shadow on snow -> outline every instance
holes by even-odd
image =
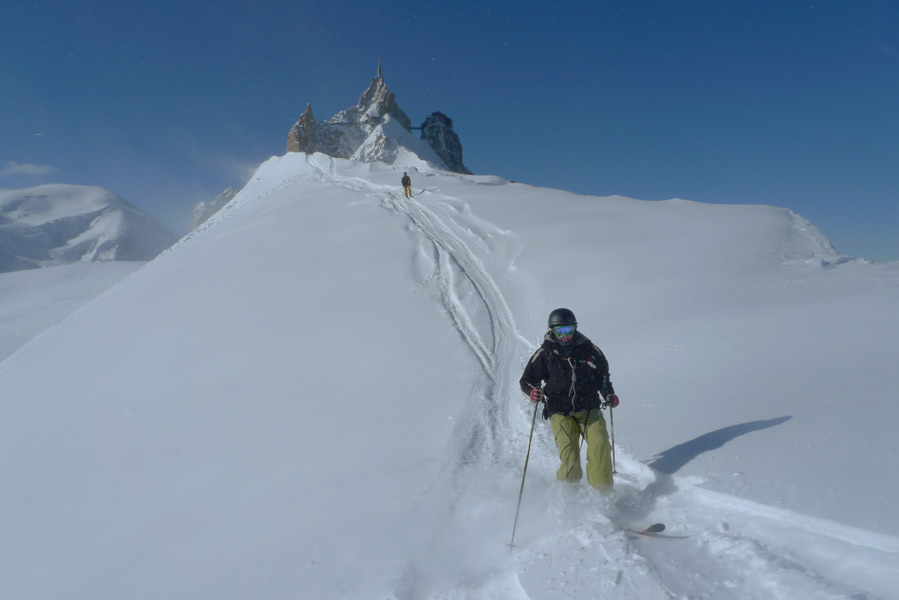
[[[793,417],[785,416],[775,419],[754,421],[730,426],[707,433],[687,442],[672,447],[660,453],[648,466],[658,472],[667,475],[672,475],[700,455],[719,448],[737,437],[756,431],[780,425]]]
[[[700,455],[719,448],[737,437],[753,432],[779,425],[791,419],[791,415],[774,419],[753,421],[726,427],[704,434],[692,440],[674,446],[658,454],[648,465],[655,473],[655,480],[639,493],[637,497],[622,498],[617,507],[620,513],[634,519],[647,516],[652,510],[658,498],[676,492],[677,488],[673,475]]]

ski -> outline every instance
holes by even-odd
[[[668,535],[663,533],[666,529],[665,523],[657,522],[641,530],[623,526],[620,526],[625,533],[635,536],[650,537],[676,539],[684,539],[689,536],[682,535]]]
[[[640,535],[651,535],[660,533],[665,531],[666,527],[664,523],[657,522],[641,530],[631,528],[623,526],[620,528],[626,532],[635,534]]]

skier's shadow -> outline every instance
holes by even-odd
[[[791,419],[791,415],[774,419],[753,421],[730,426],[707,433],[687,442],[672,447],[658,454],[648,465],[655,475],[655,480],[638,494],[639,498],[629,498],[617,508],[635,518],[648,515],[659,497],[671,494],[678,491],[673,475],[690,462],[702,454],[719,448],[737,437],[753,432],[779,425]]]

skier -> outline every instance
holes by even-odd
[[[580,459],[580,439],[582,435],[587,445],[587,480],[592,487],[603,492],[611,491],[613,485],[611,447],[602,410],[607,407],[618,407],[619,401],[609,377],[609,365],[602,351],[577,329],[577,321],[573,312],[566,308],[558,308],[550,313],[548,320],[548,331],[541,346],[528,361],[520,381],[520,387],[533,403],[544,401],[543,419],[549,419],[561,461],[557,474],[557,480],[579,482],[583,474]]]
[[[411,179],[405,171],[401,181],[404,189],[404,194],[406,198],[412,197]]]

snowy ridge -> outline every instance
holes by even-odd
[[[899,332],[890,309],[899,298],[899,268],[858,263],[821,269],[826,247],[797,235],[791,213],[770,207],[722,207],[683,202],[645,203],[624,198],[592,198],[433,169],[402,152],[393,166],[297,153],[270,159],[229,205],[153,262],[1,363],[0,490],[0,597],[136,598],[257,597],[372,598],[379,600],[531,600],[565,598],[755,598],[896,599],[899,552],[891,502],[896,490],[891,391],[897,382],[888,353]],[[549,308],[571,305],[583,329],[608,354],[622,406],[615,411],[618,475],[612,497],[555,482],[556,450],[546,424],[538,420],[514,552],[508,546],[533,408],[516,387],[521,368],[542,333]],[[664,521],[672,538],[632,539],[618,527]],[[412,174],[415,198],[405,199],[398,182],[404,168]],[[832,390],[852,390],[852,424],[842,421],[848,399]],[[831,350],[837,340],[844,351],[836,374]],[[853,459],[858,453],[883,457],[877,465]]]
[[[466,233],[478,243],[485,243],[481,231],[489,231],[489,225],[478,221],[470,214],[460,223],[460,215],[445,212],[445,220],[414,198],[404,198],[395,186],[376,185],[360,177],[348,177],[339,173],[337,160],[318,154],[305,161],[325,179],[343,187],[377,197],[381,205],[406,217],[413,229],[423,235],[417,251],[419,277],[433,287],[440,302],[453,324],[481,365],[485,382],[482,389],[473,390],[469,423],[472,427],[469,432],[459,432],[457,455],[463,456],[466,463],[498,460],[498,456],[490,456],[502,448],[502,431],[508,428],[509,406],[500,400],[511,396],[518,367],[517,360],[521,356],[523,338],[518,335],[511,312],[494,280],[478,256],[461,237]]]

